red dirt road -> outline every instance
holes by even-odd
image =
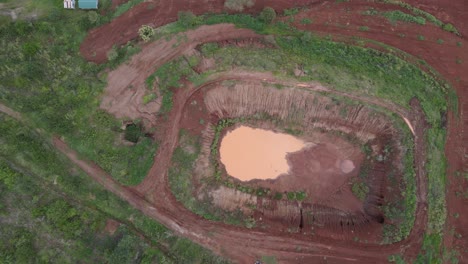
[[[165,0],[161,1],[155,0],[150,0],[144,2],[125,13],[111,22],[95,29],[91,30],[81,46],[80,52],[86,59],[97,63],[101,63],[107,60],[106,53],[111,49],[113,45],[122,45],[133,39],[138,37],[137,32],[140,26],[145,24],[157,27],[173,22],[177,20],[177,15],[179,11],[190,11],[197,15],[209,13],[220,13],[224,11],[224,0],[205,0],[201,3],[196,0]],[[271,6],[277,11],[296,6],[303,6],[315,2],[321,2],[316,0],[279,0],[275,1],[271,0],[257,0],[252,8],[244,10],[250,13],[258,13],[265,6]]]

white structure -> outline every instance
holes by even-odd
[[[75,9],[75,0],[64,0],[64,8],[67,9]]]

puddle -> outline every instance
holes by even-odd
[[[276,133],[268,130],[260,129],[256,129],[244,126],[240,126],[227,134],[222,140],[220,150],[221,161],[225,166],[228,174],[243,181],[248,181],[254,179],[273,179],[282,174],[288,173],[289,167],[286,157],[288,153],[295,152],[300,150],[309,144],[306,143],[288,134]]]

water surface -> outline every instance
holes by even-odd
[[[288,153],[301,150],[307,144],[293,136],[262,129],[256,129],[245,126],[241,126],[229,132],[228,132],[221,142],[220,150],[221,162],[224,164],[229,175],[244,181],[255,179],[273,179],[284,173],[288,173],[289,167],[286,157]]]

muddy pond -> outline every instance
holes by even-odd
[[[310,144],[290,135],[262,129],[256,129],[245,126],[241,126],[227,133],[221,142],[220,151],[221,162],[225,165],[228,174],[243,181],[248,181],[254,179],[274,179],[290,170],[286,155],[290,153],[299,151]]]

